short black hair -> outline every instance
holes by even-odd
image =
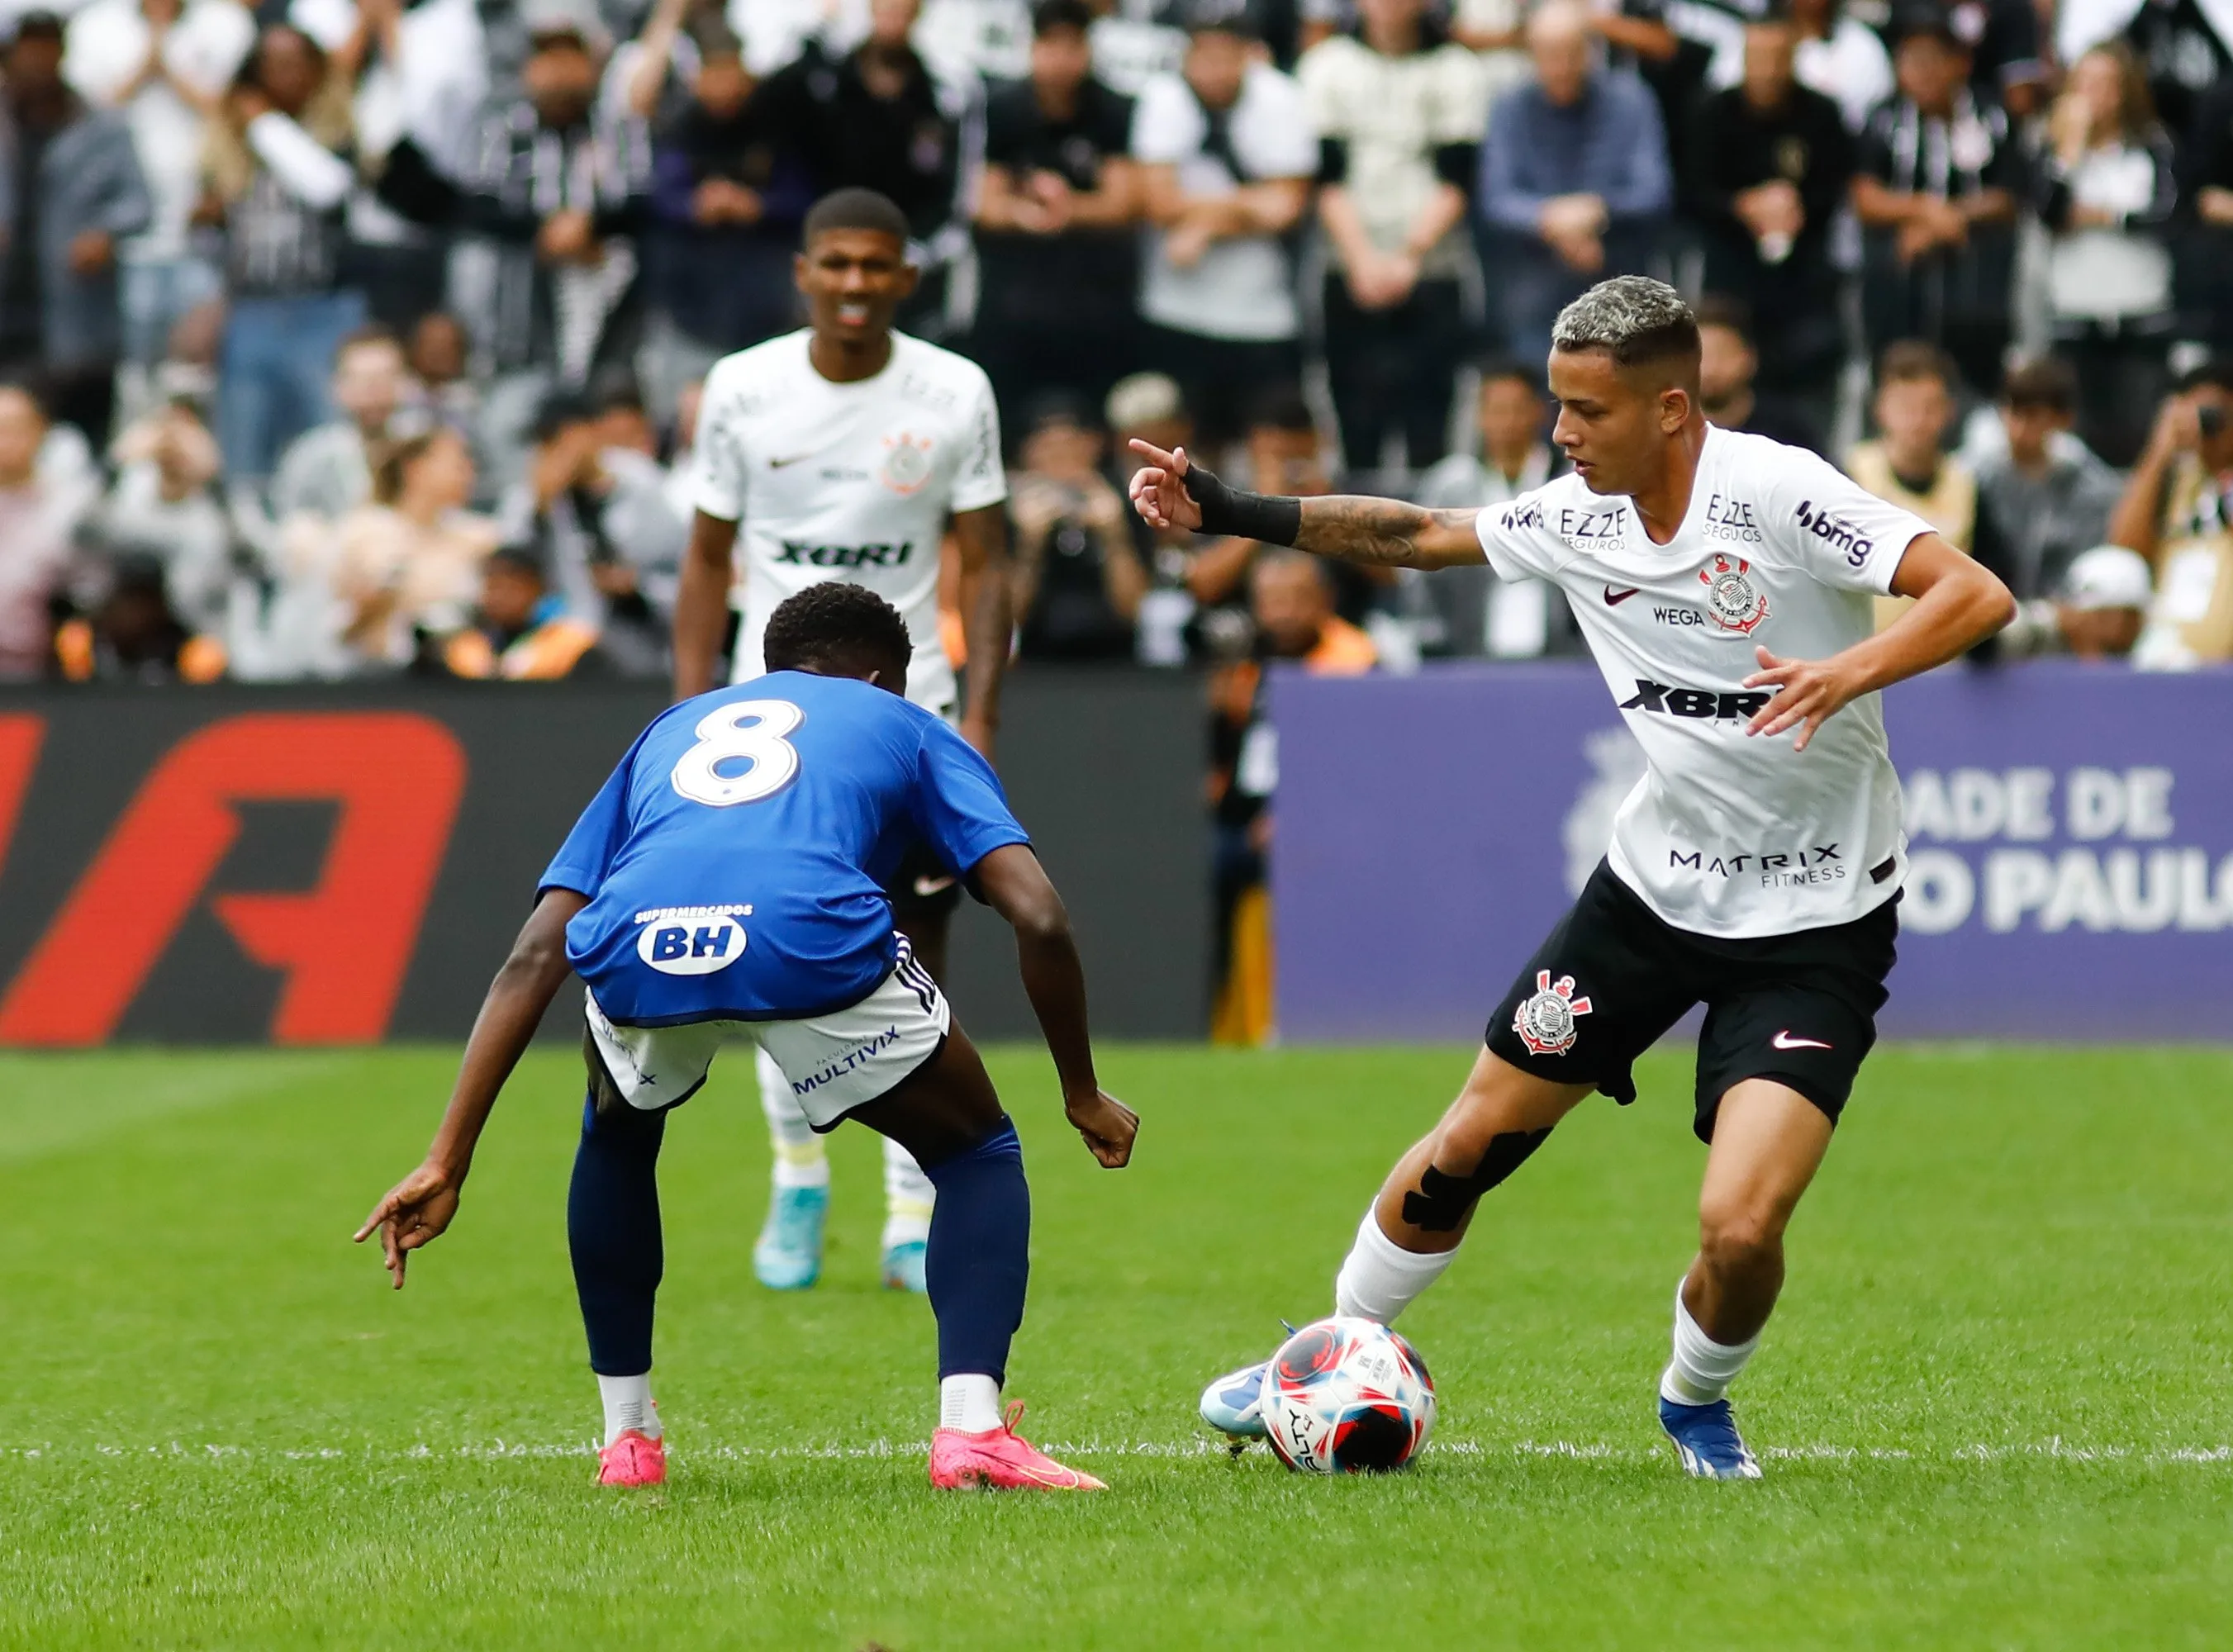
[[[2075,370],[2067,358],[2047,354],[2022,361],[2004,374],[1999,399],[2011,408],[2042,410],[2060,414],[2074,413],[2077,409],[2080,389]]]
[[[887,195],[863,187],[846,187],[833,192],[819,198],[806,214],[802,229],[802,245],[811,246],[817,237],[826,232],[846,230],[868,231],[889,234],[904,244],[909,237],[909,228],[904,213]]]
[[[1710,293],[1702,296],[1693,308],[1694,319],[1701,331],[1708,328],[1719,328],[1735,333],[1748,348],[1754,347],[1756,342],[1750,308],[1741,299],[1727,294]]]
[[[1244,418],[1247,430],[1267,430],[1285,433],[1317,434],[1317,423],[1305,393],[1298,383],[1276,384],[1260,391],[1248,402]]]
[[[498,548],[485,557],[482,564],[484,571],[507,570],[531,577],[539,584],[548,586],[548,576],[542,558],[532,550],[522,545],[510,545]]]
[[[1071,29],[1081,34],[1089,33],[1094,20],[1094,11],[1082,0],[1041,0],[1032,10],[1032,33],[1036,38],[1062,29]]]
[[[10,48],[26,40],[38,39],[60,44],[65,41],[65,23],[56,12],[42,8],[24,12],[18,16],[12,29],[7,31],[5,43]]]
[[[838,669],[850,675],[858,668],[895,666],[903,673],[914,649],[905,622],[896,608],[867,587],[834,581],[812,585],[784,600],[770,615],[763,642],[763,659],[768,671],[798,669]]]
[[[2206,361],[2182,374],[2173,386],[2174,393],[2184,394],[2201,388],[2214,388],[2233,395],[2233,357],[2218,356]]]
[[[531,429],[531,439],[537,443],[549,442],[570,427],[596,421],[602,410],[589,396],[580,391],[562,389],[550,392],[537,406]]]
[[[1515,358],[1497,356],[1481,363],[1478,367],[1479,387],[1483,390],[1492,384],[1508,381],[1517,382],[1533,394],[1541,395],[1544,390],[1542,372]]]
[[[1963,383],[1959,370],[1951,355],[1937,344],[1927,340],[1912,338],[1896,341],[1885,347],[1878,358],[1874,377],[1876,386],[1936,380],[1950,391],[1959,391]]]

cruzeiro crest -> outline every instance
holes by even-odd
[[[1768,598],[1748,577],[1749,563],[1747,560],[1716,554],[1709,567],[1699,571],[1698,581],[1707,588],[1708,611],[1717,626],[1746,635],[1769,615]]]
[[[1549,970],[1537,972],[1538,992],[1521,1003],[1515,1013],[1513,1029],[1533,1055],[1560,1055],[1569,1050],[1577,1041],[1576,1018],[1592,1012],[1592,1000],[1586,996],[1574,997],[1575,981],[1572,976],[1562,976],[1554,982]]]

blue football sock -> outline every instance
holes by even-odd
[[[938,1328],[940,1376],[980,1373],[1004,1383],[1009,1346],[1023,1317],[1029,1268],[1030,1200],[1013,1122],[1004,1114],[995,1129],[969,1149],[922,1167],[937,1193],[928,1241],[925,1277]]]
[[[602,1376],[633,1376],[650,1370],[654,1303],[664,1267],[656,1167],[668,1109],[646,1112],[622,1105],[600,1116],[592,1101],[587,1107],[568,1198],[568,1239],[594,1372]]]

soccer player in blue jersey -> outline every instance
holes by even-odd
[[[871,590],[835,582],[813,586],[782,602],[767,621],[765,676],[680,702],[653,721],[591,803],[542,878],[535,908],[477,1018],[446,1113],[424,1162],[381,1200],[355,1238],[379,1236],[397,1289],[411,1252],[438,1238],[454,1217],[476,1144],[499,1091],[570,970],[586,981],[588,1095],[567,1212],[573,1268],[606,1415],[600,1481],[635,1486],[664,1480],[665,1444],[649,1391],[654,1308],[663,1259],[655,1167],[668,1113],[694,1095],[724,1041],[750,1041],[773,1054],[817,1131],[853,1118],[908,1149],[937,1187],[926,1267],[940,1343],[940,1417],[929,1458],[934,1485],[1102,1490],[1101,1481],[1047,1459],[1015,1434],[999,1393],[1026,1289],[1029,1201],[1017,1136],[971,1044],[894,925],[887,884],[905,852],[921,841],[1016,929],[1021,976],[1055,1063],[1069,1119],[1104,1167],[1128,1162],[1138,1118],[1097,1087],[1082,972],[1064,911],[988,765],[957,732],[903,698],[912,645],[901,615]]]

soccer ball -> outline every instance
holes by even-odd
[[[1273,1451],[1292,1470],[1323,1473],[1394,1471],[1408,1463],[1424,1443],[1436,1418],[1436,1392],[1424,1362],[1406,1339],[1376,1321],[1338,1316],[1316,1322],[1293,1333],[1271,1357],[1265,1381],[1261,1413]]]

